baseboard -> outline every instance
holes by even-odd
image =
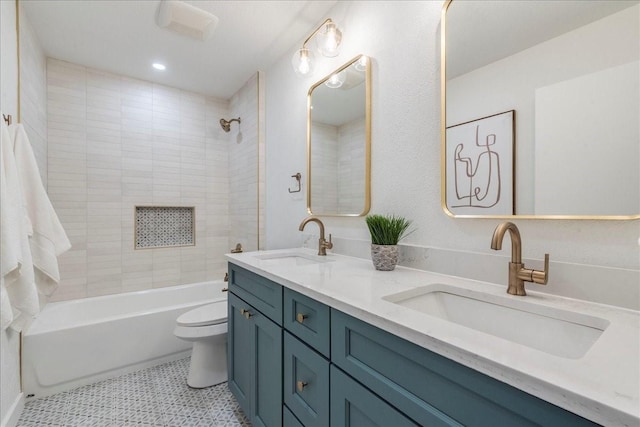
[[[10,407],[8,412],[2,420],[0,424],[1,427],[15,427],[18,423],[20,417],[23,411],[25,403],[24,393],[20,393],[11,407]]]

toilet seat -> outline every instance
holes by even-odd
[[[176,326],[174,330],[174,335],[184,340],[193,341],[205,338],[226,340],[226,335],[228,326],[226,322],[222,323],[198,327],[194,327]]]
[[[179,316],[176,321],[178,327],[200,327],[220,324],[227,321],[227,301],[219,301],[217,302],[205,305],[192,310]]]

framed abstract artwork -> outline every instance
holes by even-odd
[[[445,157],[446,179],[446,207],[453,215],[478,215],[482,214],[499,215],[515,215],[515,198],[514,194],[515,184],[515,109],[451,126],[446,128],[446,153]]]

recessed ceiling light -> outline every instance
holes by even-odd
[[[158,70],[163,71],[167,68],[166,67],[164,64],[158,63],[153,63],[152,65],[154,69]]]

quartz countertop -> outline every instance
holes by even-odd
[[[640,426],[640,312],[622,308],[552,295],[533,291],[534,285],[530,283],[527,297],[507,295],[505,286],[408,268],[398,267],[392,272],[375,271],[371,261],[333,254],[321,258],[308,248],[226,254],[228,261],[261,275],[282,285],[409,341],[524,391],[597,423],[609,426]],[[441,284],[497,296],[522,300],[547,307],[603,319],[610,324],[589,350],[580,359],[561,357],[394,304],[382,297],[430,284]]]

